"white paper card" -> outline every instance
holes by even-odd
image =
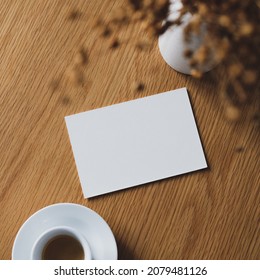
[[[91,197],[127,188],[200,169],[206,168],[207,166],[186,88],[175,90],[105,107],[65,117],[67,127],[83,192],[85,197]]]

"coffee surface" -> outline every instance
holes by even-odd
[[[45,260],[83,260],[84,258],[84,252],[83,248],[81,244],[78,240],[71,236],[67,235],[60,235],[51,239],[45,246],[42,253],[42,259]]]

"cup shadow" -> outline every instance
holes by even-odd
[[[137,258],[135,258],[133,253],[122,241],[118,240],[117,239],[118,255],[118,260],[134,260]]]

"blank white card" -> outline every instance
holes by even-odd
[[[194,118],[187,91],[184,87],[176,90],[105,107],[65,117],[66,123],[79,176],[83,191],[85,197],[91,197],[131,187],[161,179],[201,169],[206,168],[207,165]]]

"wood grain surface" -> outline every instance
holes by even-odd
[[[156,42],[148,51],[140,51],[135,47],[136,41],[147,36],[138,24],[126,26],[119,33],[121,47],[110,49],[111,40],[100,37],[100,30],[93,27],[98,18],[108,19],[111,14],[123,1],[96,0],[80,1],[46,0],[1,1],[0,7],[0,171],[0,259],[10,259],[14,239],[21,225],[36,211],[53,203],[70,202],[82,204],[98,212],[109,224],[116,237],[120,259],[260,259],[259,221],[260,213],[259,130],[246,114],[238,124],[229,123],[224,116],[217,86],[221,81],[214,82],[209,74],[199,80],[180,74],[168,67],[161,57]],[[83,197],[63,116],[186,86],[190,96],[209,167],[208,169],[89,199]],[[89,61],[83,68],[84,80],[80,85],[74,85],[66,74],[82,44],[88,49]],[[133,86],[137,81],[145,84],[144,91],[135,91]],[[69,19],[70,13],[77,9],[82,13],[74,20]]]

